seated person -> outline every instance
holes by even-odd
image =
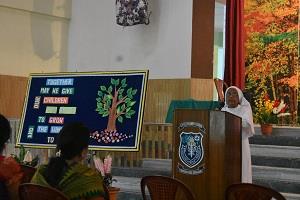
[[[9,122],[4,116],[0,114],[0,199],[13,200],[18,199],[18,187],[21,181],[21,179],[23,175],[21,171],[20,165],[16,162],[14,158],[10,157],[5,157],[1,155],[5,147],[5,144],[10,137],[11,132],[11,128]]]
[[[103,180],[101,174],[90,168],[82,164],[82,162],[87,156],[89,140],[89,129],[81,123],[75,122],[65,125],[61,130],[57,139],[57,157],[52,157],[47,165],[40,166],[31,181],[33,183],[53,187],[61,191],[72,200],[73,199],[96,200],[104,200],[105,193],[103,186]]]

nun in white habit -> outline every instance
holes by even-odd
[[[245,99],[241,90],[235,86],[230,86],[232,87],[228,87],[225,93],[225,105],[222,109],[222,111],[226,111],[242,118],[242,182],[247,183],[252,183],[252,175],[251,160],[250,147],[248,138],[254,135],[254,127],[253,123],[252,110],[249,102]]]

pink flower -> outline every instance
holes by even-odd
[[[112,157],[109,155],[107,155],[104,160],[104,170],[105,174],[110,174],[111,172],[112,161]]]
[[[104,175],[109,174],[111,173],[112,161],[112,157],[110,155],[106,155],[108,156],[105,156],[104,161],[103,161],[99,158],[95,156],[93,157],[94,165],[98,172],[100,172],[102,176],[106,176]]]
[[[98,172],[100,172],[103,177],[105,175],[104,166],[104,165],[101,159],[95,156],[94,157],[93,159],[95,167],[96,168]]]

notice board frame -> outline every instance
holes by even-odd
[[[145,102],[149,70],[128,70],[126,71],[84,72],[35,73],[31,74],[28,79],[27,90],[17,138],[16,147],[22,146],[33,148],[55,148],[56,137],[63,124],[74,121],[81,121],[90,129],[91,137],[89,148],[91,150],[128,151],[139,151]],[[112,106],[114,97],[118,104],[116,113],[124,113],[115,119],[114,126],[109,126],[109,122],[110,110]],[[33,134],[31,139],[28,139],[29,132]],[[116,91],[118,89],[118,95],[114,95]],[[103,103],[106,102],[106,109]],[[36,138],[35,135],[41,136]],[[47,137],[47,142],[44,138]],[[99,127],[97,122],[99,120]]]

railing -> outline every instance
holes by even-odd
[[[143,158],[160,159],[172,159],[172,139],[173,129],[172,124],[154,123],[144,123],[143,126],[141,135],[140,148],[139,152],[113,152],[115,151],[108,152],[104,152],[98,151],[97,154],[102,155],[108,153],[112,155],[113,159],[113,167],[141,167]],[[3,155],[18,154],[18,149],[15,148],[16,135],[18,131],[19,121],[18,119],[11,119],[10,121],[12,128],[12,136]],[[47,159],[54,154],[54,149],[49,150],[47,149],[30,149],[33,155],[39,155],[40,159],[40,163],[45,163],[49,160]]]
[[[144,123],[141,136],[141,143],[139,152],[109,152],[113,158],[113,166],[118,167],[138,167],[142,165],[142,158],[163,159],[172,159],[172,139],[173,129],[172,124]]]

